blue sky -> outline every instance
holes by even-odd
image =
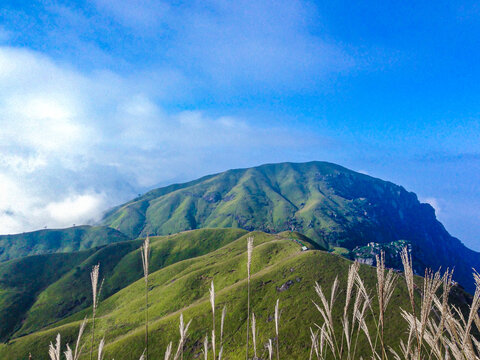
[[[480,250],[480,66],[480,3],[448,1],[383,2],[363,1],[192,1],[186,2],[93,0],[89,1],[5,1],[0,7],[0,234],[88,222],[99,217],[102,211],[154,186],[192,179],[210,173],[269,162],[326,160],[403,185],[436,208],[437,216],[451,233],[473,249]]]

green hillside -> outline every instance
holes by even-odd
[[[140,240],[120,242],[102,247],[74,253],[39,255],[0,263],[0,318],[5,321],[0,322],[0,340],[5,340],[13,336],[19,336],[42,328],[91,305],[90,293],[90,271],[93,265],[100,263],[105,281],[102,292],[103,296],[107,297],[140,278],[143,273],[139,252]],[[202,255],[225,245],[243,235],[247,232],[240,229],[219,230],[213,229],[204,229],[193,232],[186,232],[170,236],[158,237],[153,241],[152,267],[153,271],[182,260]]]
[[[473,289],[472,267],[480,269],[480,254],[468,249],[457,239],[452,237],[436,219],[434,210],[430,205],[420,203],[416,195],[395,184],[352,171],[334,164],[322,162],[272,164],[246,169],[231,170],[199,179],[190,183],[178,184],[154,190],[110,211],[103,220],[103,224],[114,228],[133,238],[149,235],[164,235],[181,231],[202,228],[239,228],[274,233],[293,229],[309,237],[322,247],[334,249],[346,253],[372,242],[383,244],[405,240],[412,244],[416,273],[423,274],[425,268],[456,268],[455,278],[469,290]]]
[[[177,341],[178,321],[180,313],[192,322],[186,347],[186,358],[194,359],[201,353],[201,343],[211,323],[210,305],[208,301],[208,289],[213,279],[216,288],[218,313],[227,305],[224,359],[244,359],[246,312],[246,237],[255,236],[252,265],[252,308],[256,315],[260,350],[268,339],[274,336],[273,313],[276,299],[280,298],[281,316],[280,334],[282,358],[295,359],[307,359],[310,344],[309,329],[316,322],[321,323],[321,318],[310,300],[319,298],[314,293],[315,280],[328,290],[335,277],[339,276],[343,292],[350,261],[339,256],[316,250],[308,243],[309,251],[301,251],[301,246],[294,239],[307,240],[296,234],[288,233],[275,235],[258,232],[250,233],[239,230],[200,230],[172,236],[152,238],[152,274],[150,278],[150,358],[155,359],[163,358],[163,353],[169,341]],[[110,256],[84,253],[82,264],[89,265],[77,272],[78,282],[67,273],[38,296],[37,304],[52,302],[40,311],[45,313],[44,320],[31,315],[39,311],[30,310],[22,330],[40,330],[18,338],[22,329],[6,344],[0,346],[0,358],[23,359],[31,352],[35,359],[47,359],[47,346],[60,331],[64,342],[74,343],[80,320],[92,310],[86,308],[45,327],[45,319],[52,316],[54,309],[72,296],[68,293],[85,282],[76,298],[89,297],[88,281],[82,273],[88,273],[88,266],[101,260],[102,276],[106,274],[105,289],[121,289],[117,291],[107,290],[99,306],[97,326],[99,338],[106,336],[106,359],[138,359],[143,350],[144,286],[139,265],[140,255],[136,249],[109,264]],[[387,329],[386,336],[395,341],[404,335],[406,327],[398,311],[388,314],[388,322],[395,325]],[[399,283],[392,300],[392,307],[408,307],[408,299],[403,282]],[[360,271],[370,289],[375,289],[375,269],[363,264]],[[113,244],[101,249],[112,249],[121,244]],[[360,351],[366,351],[367,344],[362,342]],[[139,242],[133,241],[132,247],[138,248]],[[340,312],[341,303],[335,314]],[[52,286],[58,287],[52,293]]]
[[[111,228],[103,226],[78,226],[64,229],[48,229],[12,235],[0,235],[0,262],[23,257],[25,256],[59,252],[69,252],[83,250],[115,242],[129,240],[127,236],[120,232]]]

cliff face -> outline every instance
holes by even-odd
[[[161,235],[192,229],[212,227],[233,227],[270,232],[293,230],[303,233],[324,247],[340,247],[351,250],[372,242],[383,244],[403,240],[410,241],[417,272],[422,273],[425,267],[438,268],[455,268],[456,279],[470,290],[472,282],[471,267],[480,267],[479,254],[468,249],[457,239],[450,236],[440,222],[436,219],[434,210],[430,205],[420,203],[415,194],[398,185],[355,172],[334,164],[322,162],[272,164],[246,169],[231,170],[183,184],[178,184],[154,190],[109,212],[102,223],[133,237],[144,236],[148,234]]]

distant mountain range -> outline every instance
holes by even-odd
[[[400,186],[326,162],[269,164],[246,169],[231,170],[182,184],[177,184],[153,190],[109,211],[101,223],[134,238],[150,235],[164,235],[192,229],[236,227],[248,230],[257,230],[273,233],[288,230],[295,230],[311,238],[321,247],[337,251],[349,257],[365,256],[366,252],[357,250],[371,244],[373,249],[395,249],[399,241],[405,241],[411,248],[417,273],[422,274],[426,266],[436,270],[440,267],[455,269],[455,279],[469,290],[473,289],[472,268],[480,269],[480,254],[467,248],[457,239],[451,236],[436,218],[434,209],[428,204],[420,203],[416,195]],[[394,254],[390,254],[392,266],[399,263]]]
[[[429,204],[420,203],[414,193],[406,191],[403,187],[326,162],[270,164],[251,168],[230,170],[188,182],[155,189],[107,212],[98,227],[85,226],[56,230],[44,230],[21,234],[0,236],[0,261],[36,254],[76,251],[125,240],[140,238],[149,235],[165,235],[201,228],[239,228],[251,231],[257,230],[272,233],[293,230],[303,234],[315,241],[319,248],[335,252],[349,258],[373,264],[375,255],[382,250],[387,253],[387,262],[392,267],[399,267],[398,251],[404,246],[409,246],[412,252],[416,272],[421,275],[426,268],[455,268],[454,278],[469,291],[473,290],[472,268],[480,269],[480,254],[467,248],[457,239],[451,236],[436,218],[434,210]]]

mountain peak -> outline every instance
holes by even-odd
[[[395,184],[360,173],[332,163],[316,161],[302,163],[287,163],[267,164],[249,168],[229,170],[182,184],[176,184],[153,190],[109,212],[102,222],[134,238],[149,235],[165,235],[198,228],[239,228],[276,233],[288,230],[303,233],[325,249],[341,248],[348,252],[372,242],[386,244],[402,240],[410,241],[416,254],[419,273],[425,267],[456,267],[457,278],[465,278],[464,284],[471,284],[471,266],[478,266],[477,254],[463,246],[458,239],[451,237],[435,216],[435,212],[430,205],[420,203],[416,195]],[[466,261],[466,266],[459,266]]]

